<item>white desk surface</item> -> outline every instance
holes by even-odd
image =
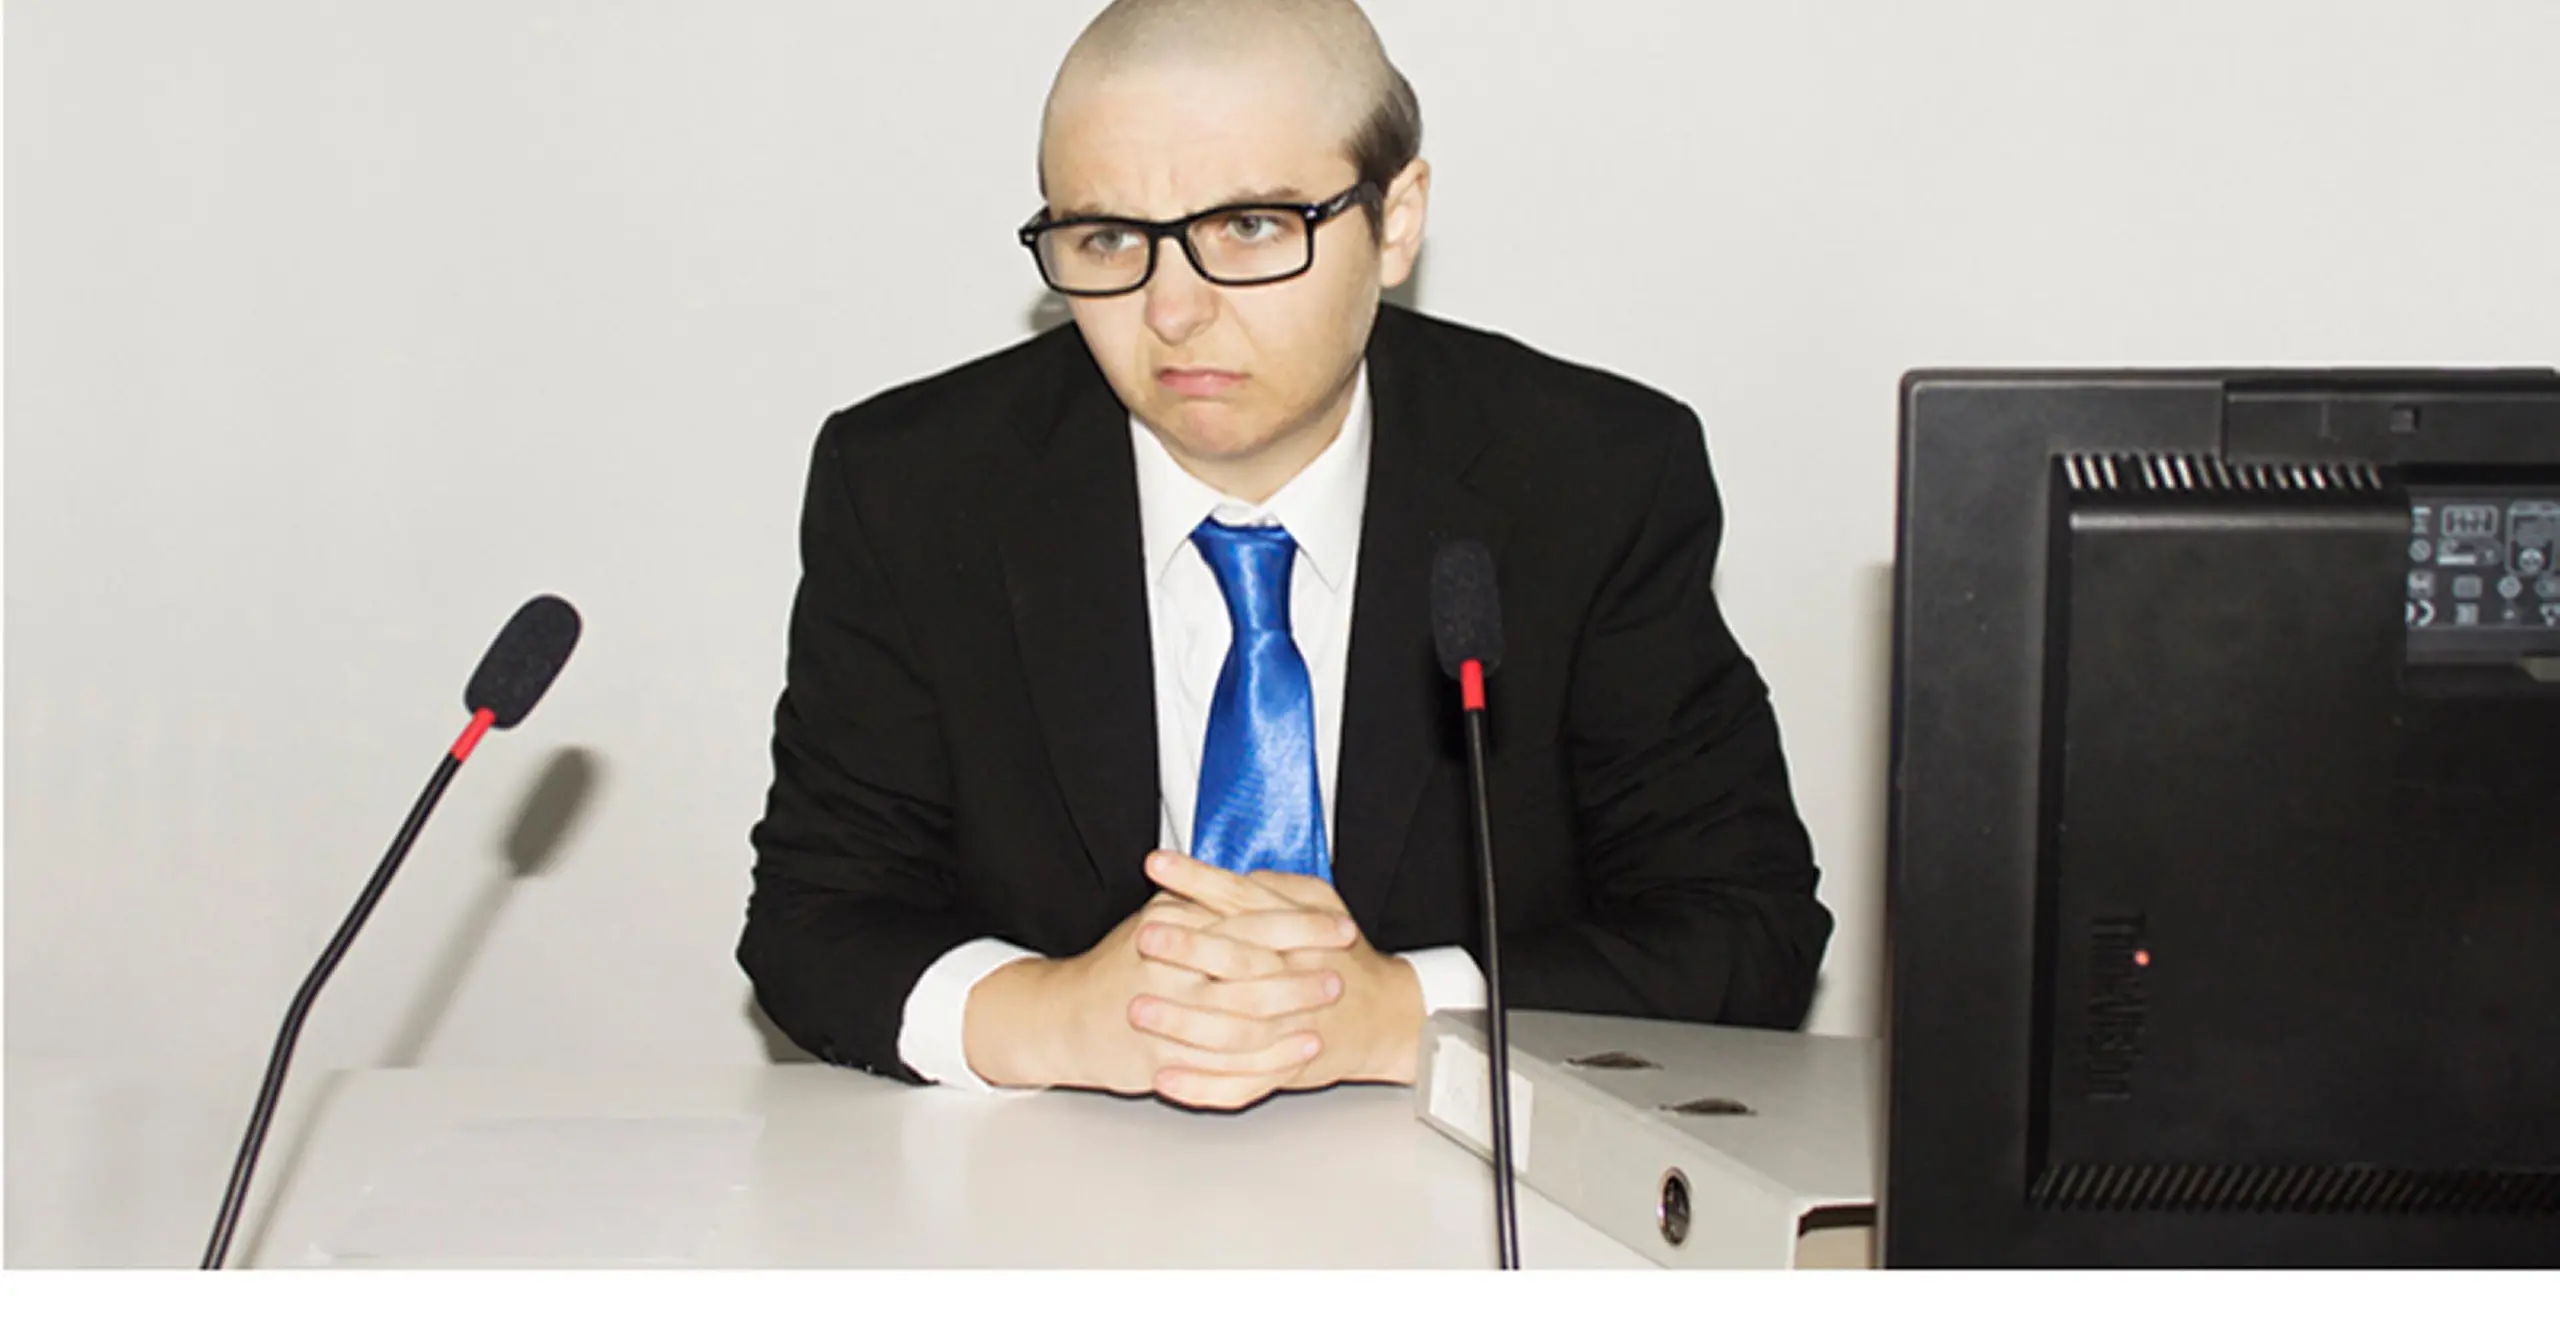
[[[422,1069],[300,1073],[288,1090],[232,1251],[232,1266],[322,1265],[324,1245],[403,1158],[458,1126],[502,1120],[756,1116],[763,1124],[742,1189],[726,1202],[699,1259],[713,1267],[1485,1268],[1494,1265],[1490,1184],[1484,1163],[1416,1120],[1409,1088],[1347,1087],[1278,1099],[1237,1116],[1194,1114],[1157,1103],[1070,1092],[999,1098],[899,1085],[831,1066],[636,1070]],[[6,1092],[6,1260],[10,1267],[190,1267],[197,1261],[254,1093],[257,1070],[178,1072],[86,1063],[12,1060]],[[1523,1186],[1518,1192],[1523,1265],[1534,1268],[1649,1268],[1644,1260]]]

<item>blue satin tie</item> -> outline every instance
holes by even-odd
[[[1267,869],[1330,879],[1318,776],[1312,689],[1308,669],[1292,638],[1289,619],[1290,578],[1296,553],[1295,541],[1280,526],[1233,528],[1205,519],[1191,537],[1216,577],[1230,612],[1233,637],[1216,683],[1202,759],[1191,854],[1196,859],[1239,873]]]

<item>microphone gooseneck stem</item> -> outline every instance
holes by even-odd
[[[1508,1076],[1508,1038],[1499,956],[1499,919],[1492,853],[1485,728],[1480,682],[1471,684],[1468,706],[1463,713],[1474,816],[1475,858],[1478,863],[1486,993],[1486,1032],[1489,1069],[1490,1137],[1495,1179],[1495,1212],[1501,1269],[1516,1270],[1520,1267]],[[1470,675],[1476,675],[1477,663],[1467,662]]]
[[[445,754],[367,885],[293,999],[281,1029],[201,1265],[203,1271],[222,1267],[284,1082],[295,1043],[316,997],[378,902],[470,748],[458,741],[454,751]],[[477,716],[466,738],[474,742],[487,727],[485,711]]]

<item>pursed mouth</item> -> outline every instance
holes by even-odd
[[[1226,391],[1243,382],[1247,376],[1239,372],[1200,368],[1168,368],[1157,372],[1156,377],[1159,383],[1179,393],[1192,394],[1214,394]]]

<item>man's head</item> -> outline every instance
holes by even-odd
[[[1233,202],[1322,203],[1365,181],[1377,194],[1315,228],[1313,267],[1286,282],[1226,287],[1207,281],[1172,240],[1163,241],[1147,285],[1126,295],[1069,298],[1080,331],[1120,397],[1195,474],[1243,498],[1264,499],[1309,462],[1340,429],[1382,290],[1408,278],[1423,238],[1429,168],[1417,158],[1420,124],[1412,93],[1353,0],[1117,0],[1088,26],[1061,66],[1044,117],[1039,169],[1049,216],[1167,221]]]

